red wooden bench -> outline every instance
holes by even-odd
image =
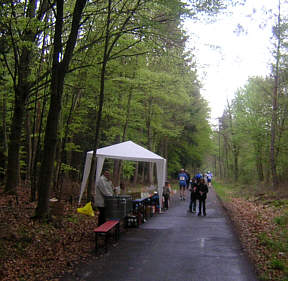
[[[119,240],[120,232],[120,227],[119,220],[110,220],[106,222],[98,227],[94,229],[95,237],[95,252],[97,253],[99,247],[98,246],[98,241],[99,235],[100,235],[104,236],[105,248],[105,253],[107,252],[108,248],[107,246],[108,242],[108,233],[114,229],[114,240],[115,242]]]

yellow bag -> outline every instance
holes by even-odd
[[[91,203],[92,202],[88,202],[85,206],[81,208],[77,208],[77,212],[83,214],[91,216],[95,216]]]

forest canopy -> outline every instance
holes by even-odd
[[[206,101],[200,95],[201,86],[197,74],[197,66],[194,54],[186,50],[185,45],[188,38],[183,29],[182,24],[185,17],[194,16],[199,12],[216,12],[221,6],[220,1],[189,1],[185,3],[177,0],[163,1],[127,0],[123,1],[105,0],[96,1],[78,0],[60,1],[35,0],[23,1],[2,1],[0,7],[0,59],[1,122],[0,173],[5,192],[17,195],[17,189],[24,185],[31,187],[31,200],[38,200],[36,215],[43,216],[47,211],[48,198],[52,194],[61,195],[62,182],[68,180],[80,182],[86,151],[130,139],[168,159],[168,169],[170,176],[182,167],[196,168],[200,167],[206,152],[211,148],[209,118],[209,109]],[[114,181],[119,180],[120,169],[125,179],[144,182],[153,182],[153,167],[135,163],[118,164],[114,164]]]

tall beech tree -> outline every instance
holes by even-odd
[[[85,7],[87,0],[76,0],[72,16],[72,20],[70,32],[62,59],[63,43],[62,41],[65,34],[63,27],[64,2],[61,0],[56,0],[56,20],[54,37],[52,69],[50,93],[51,93],[50,104],[45,133],[43,157],[40,170],[40,176],[38,186],[38,202],[35,216],[41,218],[45,217],[48,211],[48,205],[49,195],[52,179],[55,156],[55,152],[57,141],[59,118],[61,111],[62,98],[65,76],[68,70],[76,43],[82,17],[83,11]]]
[[[7,69],[12,78],[15,98],[14,99],[14,108],[9,140],[8,151],[8,160],[5,190],[5,192],[15,194],[18,182],[19,174],[19,157],[20,143],[25,110],[25,105],[31,89],[33,85],[31,77],[31,71],[34,52],[34,48],[37,44],[39,32],[39,24],[45,15],[48,4],[48,1],[44,0],[39,4],[37,0],[29,0],[22,11],[22,4],[13,2],[1,4],[8,13],[8,17],[2,24],[6,31],[5,34],[7,37],[6,43],[2,37],[2,43],[12,48],[12,52],[13,62],[7,53],[2,52],[2,56],[4,60]],[[19,13],[22,13],[22,20],[18,19]]]
[[[280,71],[281,49],[282,42],[281,25],[281,4],[280,0],[278,2],[278,10],[277,21],[276,25],[274,29],[274,35],[276,39],[275,64],[273,73],[274,79],[274,84],[272,98],[272,110],[271,131],[271,135],[270,156],[271,165],[272,181],[273,187],[277,187],[278,183],[277,166],[276,151],[275,146],[277,130],[278,101],[279,91]]]

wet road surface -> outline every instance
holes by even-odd
[[[172,205],[168,211],[154,216],[138,228],[129,230],[121,234],[119,244],[115,247],[110,246],[107,254],[102,255],[88,264],[84,264],[78,267],[73,274],[67,274],[61,281],[73,281],[77,280],[86,281],[254,281],[258,280],[253,269],[242,249],[236,234],[233,230],[232,226],[214,192],[211,188],[206,203],[207,217],[200,217],[187,211],[189,202],[174,199]]]

